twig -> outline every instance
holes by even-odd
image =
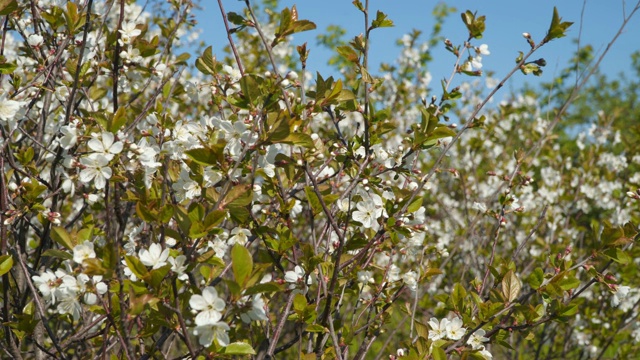
[[[272,66],[274,72],[280,80],[282,77],[279,73],[273,54],[271,46],[267,40],[262,30],[258,20],[254,13],[251,5],[249,0],[245,0],[245,3],[250,14],[252,19],[253,25],[258,32],[259,36],[262,41]],[[279,81],[279,86],[281,90],[284,102],[290,116],[294,115],[288,96],[285,89]]]
[[[20,245],[17,243],[13,245],[17,248],[16,249],[14,257],[17,258],[24,275],[26,281],[29,288],[33,295],[33,299],[36,306],[37,311],[41,321],[54,346],[59,354],[63,360],[66,358],[57,338],[55,334],[51,329],[48,323],[43,304],[33,283],[29,272],[23,258],[19,255],[22,253]]]
[[[218,4],[225,27],[226,32],[228,40],[230,46],[240,73],[244,77],[244,69],[239,55],[231,34],[231,33],[227,17],[221,0],[217,0]]]
[[[546,214],[547,208],[548,210],[548,205],[545,205],[541,213],[538,218],[538,220],[535,227],[531,230],[529,234],[521,243],[513,254],[511,260],[514,261],[516,260],[519,253],[524,247],[528,241],[529,241],[539,228],[541,226]]]
[[[283,328],[288,316],[287,315],[292,305],[295,296],[295,292],[292,290],[287,299],[286,304],[281,313],[279,321],[276,327],[273,335],[269,341],[269,346],[267,352],[267,356],[273,357],[275,349]]]
[[[186,325],[181,311],[180,310],[179,294],[178,293],[176,283],[178,278],[174,278],[171,282],[172,289],[174,297],[174,305],[177,311],[176,312],[185,342],[190,354],[192,359],[196,358],[196,354],[191,343],[187,330],[187,326]]]
[[[369,112],[370,106],[369,93],[366,82],[363,75],[362,80],[362,84],[364,92],[364,105],[363,109],[364,129],[364,141],[365,153],[367,157],[371,154],[370,141],[370,125]],[[365,35],[363,57],[363,69],[368,72],[368,57],[369,47],[370,31],[373,30],[369,28],[369,0],[365,1],[364,15]]]

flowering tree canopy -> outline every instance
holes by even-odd
[[[479,13],[436,5],[432,35],[425,39],[419,30],[400,38],[397,62],[372,69],[369,64],[370,39],[394,23],[387,15],[355,0],[366,27],[364,33],[346,40],[338,27],[318,36],[319,44],[336,51],[329,61],[340,77],[309,73],[305,66],[314,49],[294,41],[293,33],[316,30],[313,20],[302,19],[295,7],[280,9],[276,1],[250,2],[242,14],[221,10],[229,43],[225,52],[215,55],[211,47],[201,46],[195,55],[179,49],[195,48],[193,2],[0,0],[2,22],[0,56],[0,207],[2,356],[16,358],[222,359],[243,356],[258,359],[350,359],[633,358],[640,351],[639,290],[640,158],[637,100],[640,93],[640,52],[632,57],[634,76],[613,80],[599,73],[598,66],[605,55],[583,45],[563,72],[539,89],[497,95],[512,76],[541,75],[547,62],[535,53],[551,41],[562,41],[572,24],[554,10],[543,37],[526,33],[512,68],[498,74],[484,73],[482,62],[494,45],[481,43],[486,18]],[[449,51],[452,71],[435,85],[429,70],[433,48],[440,46]],[[456,12],[469,36],[459,41],[446,39],[441,24]],[[618,35],[640,7],[639,1],[621,22]]]

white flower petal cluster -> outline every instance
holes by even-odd
[[[485,337],[486,332],[482,329],[479,329],[472,334],[471,335],[467,341],[467,344],[471,346],[473,350],[484,349],[484,345],[483,344],[489,341],[489,338]]]
[[[38,47],[43,44],[44,40],[44,39],[41,35],[37,34],[32,34],[27,37],[27,43],[32,47]]]
[[[141,30],[136,28],[137,24],[131,21],[127,21],[122,23],[121,29],[119,30],[120,36],[119,42],[121,46],[131,43],[132,39],[141,34]]]
[[[15,100],[11,100],[4,94],[0,94],[0,121],[11,122],[15,120],[15,117],[23,103]]]
[[[364,194],[362,200],[356,204],[356,209],[352,215],[353,220],[362,223],[363,228],[371,228],[375,230],[379,229],[378,219],[384,215],[386,217],[386,212],[384,209],[384,204],[382,198],[376,194]]]
[[[174,273],[178,274],[178,279],[183,280],[183,281],[188,279],[188,274],[185,273],[187,266],[186,262],[187,258],[185,255],[178,255],[176,258],[169,256],[168,261],[171,265],[171,269]]]
[[[33,283],[43,296],[47,304],[56,305],[56,311],[60,314],[70,314],[75,321],[80,319],[83,309],[81,302],[88,305],[96,304],[98,295],[104,295],[108,290],[107,285],[103,282],[101,276],[96,276],[90,277],[84,274],[80,274],[74,275],[58,268],[55,272],[48,270],[38,275],[32,277]]]
[[[80,163],[83,168],[78,176],[80,181],[87,184],[93,181],[96,189],[100,190],[105,188],[107,181],[112,175],[112,170],[109,166],[110,161],[123,150],[123,144],[119,141],[115,141],[115,136],[109,132],[103,132],[100,134],[92,133],[92,139],[88,141],[87,145],[93,152],[81,158]],[[70,147],[73,142],[71,138],[66,145]]]
[[[81,265],[85,259],[95,258],[96,254],[94,250],[94,244],[86,240],[84,243],[76,245],[73,250],[73,261]]]
[[[225,149],[233,159],[238,159],[238,158],[245,146],[250,146],[254,144],[257,139],[257,133],[253,131],[242,121],[237,121],[233,122],[216,118],[211,119],[213,127],[219,130],[221,134],[227,142]]]
[[[163,250],[160,244],[154,243],[149,246],[149,249],[141,249],[139,253],[139,258],[142,263],[146,266],[152,267],[152,269],[157,269],[162,267],[166,265],[169,255],[169,251],[168,247]]]
[[[417,290],[418,280],[419,277],[417,273],[413,271],[410,271],[402,275],[402,280],[403,278],[404,283],[410,290],[414,292]]]
[[[240,315],[242,322],[249,323],[253,321],[264,321],[268,320],[268,316],[266,314],[266,306],[264,300],[260,294],[256,294],[251,297],[247,296],[243,297],[241,301],[245,304],[250,302],[250,306],[248,310]]]
[[[93,181],[96,189],[100,190],[105,188],[107,180],[111,178],[112,174],[112,170],[109,166],[109,159],[102,154],[92,153],[80,159],[80,164],[84,167],[79,174],[79,180],[84,183],[87,184]]]
[[[190,297],[189,304],[192,309],[197,312],[195,319],[196,328],[193,331],[194,335],[198,336],[200,345],[207,347],[211,345],[214,339],[222,346],[229,345],[229,338],[227,332],[230,328],[227,324],[221,321],[223,312],[226,305],[225,301],[219,297],[215,288],[208,286],[203,289],[202,295],[195,294]]]
[[[109,132],[102,132],[101,134],[91,133],[92,137],[87,144],[90,149],[96,153],[102,155],[110,161],[114,158],[115,155],[120,153],[123,149],[123,143],[119,141],[115,141],[115,137],[113,133]]]
[[[440,321],[436,318],[431,318],[428,323],[431,328],[427,337],[433,341],[441,339],[458,340],[462,338],[466,332],[466,328],[464,328],[462,320],[458,317],[455,317],[451,320],[444,318]]]
[[[620,305],[621,301],[625,299],[628,295],[632,287],[628,286],[615,286],[615,291],[611,299],[611,304],[612,306],[617,307]]]
[[[242,228],[243,227],[236,227],[231,231],[230,235],[231,235],[227,242],[228,246],[233,246],[234,244],[238,244],[243,246],[247,243],[248,239],[251,234],[250,230]]]
[[[284,280],[290,284],[288,289],[297,289],[293,291],[295,292],[306,293],[308,289],[308,285],[312,285],[314,282],[314,274],[310,274],[305,283],[305,270],[297,264],[292,270],[285,272]]]
[[[362,270],[357,272],[357,278],[359,283],[362,284],[374,283],[375,281],[373,277],[373,272],[369,271]]]

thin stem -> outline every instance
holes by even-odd
[[[269,346],[267,351],[267,355],[273,357],[276,346],[281,333],[286,321],[288,313],[292,305],[294,297],[295,297],[295,293],[292,291],[289,295],[285,306],[280,315],[280,318],[276,327],[273,335],[270,340]]]
[[[245,3],[250,14],[252,19],[253,25],[257,31],[267,53],[272,66],[273,72],[277,75],[280,80],[282,77],[279,73],[272,50],[271,46],[267,40],[262,30],[258,20],[254,13],[251,5],[249,0],[245,0]],[[293,117],[294,114],[287,94],[285,89],[282,86],[280,81],[279,84],[282,94],[283,100],[290,116]]]
[[[34,285],[31,279],[30,273],[24,261],[24,260],[20,254],[22,253],[20,245],[17,243],[13,245],[16,247],[16,253],[14,257],[18,259],[18,262],[22,270],[28,287],[33,295],[33,299],[35,304],[38,315],[57,352],[58,352],[62,359],[66,359],[66,358],[57,338],[57,337],[50,327],[47,319],[45,310],[37,290]],[[5,301],[9,300],[5,298]]]
[[[238,52],[232,37],[227,17],[221,0],[217,0],[218,4],[225,27],[226,32],[229,44],[231,48],[239,70],[242,76],[244,76],[244,69]]]
[[[362,84],[364,92],[364,109],[363,113],[364,123],[364,140],[365,152],[366,156],[369,156],[371,152],[370,147],[370,133],[369,135],[370,130],[369,107],[370,107],[369,92],[367,88],[367,83],[363,76],[362,80]],[[369,43],[370,33],[368,11],[369,13],[369,0],[365,1],[364,17],[365,33],[363,57],[363,65],[364,70],[368,72],[368,57]]]
[[[113,95],[113,113],[115,114],[118,109],[118,88],[119,68],[120,56],[119,58],[120,50],[120,45],[121,35],[120,30],[122,29],[122,25],[124,17],[125,4],[125,0],[120,0],[120,9],[117,28],[116,31],[116,40],[114,56],[113,63],[113,83],[112,87]]]
[[[171,282],[174,299],[174,305],[177,311],[176,312],[184,339],[185,342],[191,356],[191,358],[196,358],[196,354],[192,345],[184,319],[182,314],[180,305],[179,296],[176,283],[178,278],[174,278]]]

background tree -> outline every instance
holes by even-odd
[[[347,40],[338,26],[319,36],[320,45],[335,47],[336,56],[329,61],[340,70],[341,77],[306,72],[311,45],[292,43],[292,34],[315,29],[315,24],[299,15],[295,6],[278,10],[278,2],[250,3],[242,13],[226,13],[219,1],[229,40],[228,52],[215,55],[209,46],[196,57],[178,51],[196,40],[188,35],[194,24],[191,2],[137,4],[124,1],[88,2],[0,2],[3,25],[0,52],[1,211],[2,351],[11,358],[235,358],[434,358],[627,358],[638,352],[640,329],[636,323],[640,293],[635,287],[640,194],[635,113],[638,77],[611,80],[597,72],[600,61],[586,45],[553,83],[509,95],[504,101],[489,103],[514,74],[539,75],[546,64],[535,52],[549,42],[563,37],[570,26],[554,9],[545,37],[538,39],[524,33],[523,49],[508,72],[488,76],[480,69],[491,48],[480,42],[486,17],[468,10],[459,15],[469,36],[458,43],[441,34],[442,24],[454,10],[443,5],[434,8],[434,27],[426,40],[418,29],[402,38],[397,63],[370,68],[369,42],[381,28],[393,26],[393,20],[358,1],[352,2],[362,15],[363,34]],[[444,46],[451,54],[452,72],[434,86],[428,68],[434,46]],[[640,6],[639,2],[621,24],[620,33]]]

